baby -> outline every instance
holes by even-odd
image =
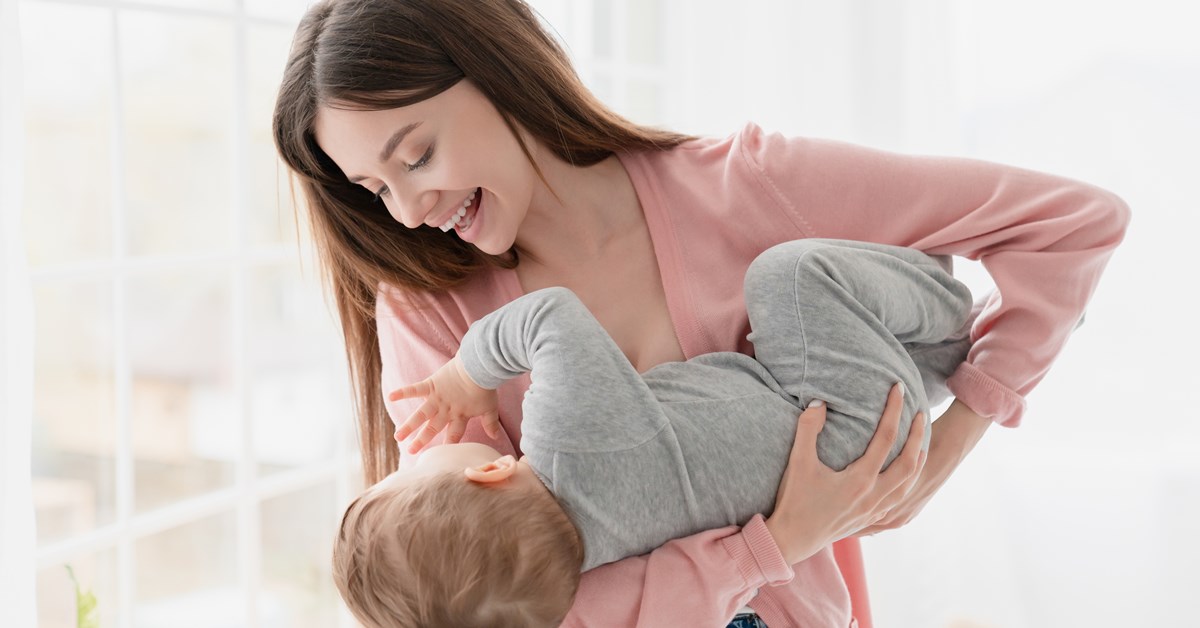
[[[459,436],[469,417],[480,417],[489,433],[498,430],[495,388],[527,371],[533,380],[524,401],[520,460],[479,443],[446,444],[426,449],[411,468],[399,470],[368,489],[347,508],[334,548],[335,579],[352,612],[367,626],[554,626],[567,614],[582,571],[652,550],[672,539],[770,514],[794,439],[799,411],[818,399],[827,402],[827,423],[818,438],[818,458],[839,471],[864,453],[882,413],[884,393],[899,381],[905,391],[900,434],[907,434],[911,420],[948,395],[944,381],[967,356],[972,308],[971,293],[937,260],[915,250],[860,242],[808,239],[779,244],[760,255],[746,272],[745,295],[756,358],[733,352],[712,353],[657,366],[640,375],[572,291],[555,287],[526,294],[471,325],[456,356],[428,379],[393,392],[389,398],[424,397],[423,405],[396,430],[399,441],[423,425],[410,447],[415,451],[446,427]],[[890,449],[889,464],[905,444],[903,437]]]

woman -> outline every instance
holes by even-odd
[[[820,237],[870,241],[983,260],[997,285],[972,329],[973,349],[948,384],[958,399],[934,423],[928,459],[910,457],[881,475],[860,465],[838,474],[816,464],[814,426],[800,430],[772,517],[675,541],[647,554],[585,573],[566,625],[722,626],[746,603],[769,627],[871,625],[859,550],[854,535],[899,527],[914,517],[993,422],[1015,427],[1024,409],[1023,397],[1040,381],[1076,323],[1128,221],[1128,208],[1114,195],[1086,184],[977,161],[907,157],[840,144],[767,134],[751,124],[727,139],[694,138],[635,125],[611,113],[580,84],[565,55],[521,0],[341,0],[312,6],[298,29],[275,110],[274,139],[306,197],[321,259],[338,304],[357,394],[364,464],[369,483],[405,463],[391,438],[394,423],[407,419],[410,405],[384,405],[384,392],[424,378],[452,356],[469,323],[526,292],[557,284],[574,290],[638,370],[712,351],[749,349],[741,280],[755,255],[784,240]],[[519,453],[522,396],[528,379],[500,389],[500,431],[491,436],[476,424],[446,438],[485,442],[503,453]]]

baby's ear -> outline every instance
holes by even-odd
[[[494,483],[508,479],[514,474],[517,468],[517,460],[511,455],[506,455],[491,462],[479,466],[466,468],[464,472],[469,480],[480,483]]]

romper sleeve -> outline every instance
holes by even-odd
[[[656,398],[612,338],[572,291],[562,286],[533,291],[508,303],[472,324],[462,341],[458,355],[469,377],[480,387],[492,389],[524,373],[531,373],[531,383],[523,402],[522,447],[528,455],[533,444],[559,452],[611,452],[637,446],[653,438],[667,424]]]
[[[1129,207],[1117,196],[1096,186],[1044,173],[970,159],[903,155],[831,141],[767,134],[750,124],[740,136],[740,156],[761,185],[810,237],[849,239],[912,247],[933,255],[957,255],[981,262],[997,285],[971,329],[972,347],[967,358],[946,383],[957,398],[979,414],[1011,428],[1019,424],[1025,408],[1024,399],[1048,371],[1081,318],[1114,249],[1122,241],[1130,219]]]

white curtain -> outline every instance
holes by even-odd
[[[20,91],[20,68],[17,0],[0,0],[0,475],[0,605],[5,625],[20,627],[35,625],[34,566],[34,533],[30,465],[33,370],[31,293],[20,226],[23,167],[22,151],[23,141]]]

